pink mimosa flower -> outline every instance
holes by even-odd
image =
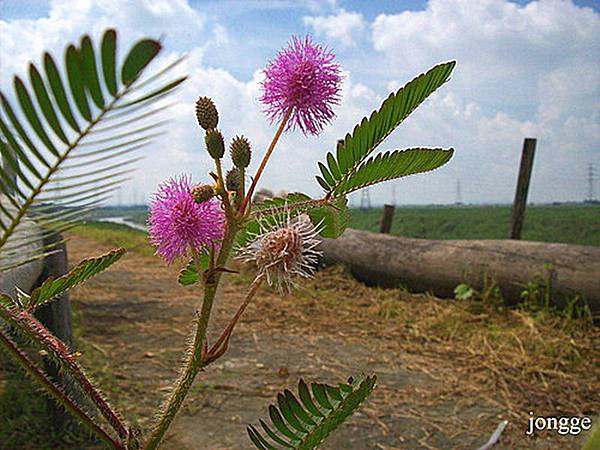
[[[190,176],[183,176],[178,179],[170,179],[160,185],[150,204],[149,227],[150,240],[156,247],[156,253],[163,257],[170,265],[177,257],[188,256],[193,252],[207,251],[211,248],[219,246],[225,232],[225,215],[218,200],[214,198],[201,203],[195,201],[192,192],[193,187]]]
[[[287,47],[278,54],[276,59],[270,62],[264,71],[265,79],[262,83],[263,93],[259,100],[268,107],[265,111],[271,121],[279,120],[291,109],[291,114],[287,129],[297,126],[305,134],[317,135],[323,129],[324,125],[330,122],[335,115],[331,106],[339,104],[341,83],[340,67],[334,60],[335,56],[332,52],[318,44],[313,43],[308,35],[303,39],[294,36]]]

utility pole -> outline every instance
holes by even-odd
[[[369,188],[364,188],[361,192],[361,198],[360,209],[363,210],[371,209],[371,205]]]
[[[587,180],[588,182],[588,195],[586,200],[584,201],[591,203],[595,202],[595,193],[594,189],[595,177],[594,167],[592,163],[591,162],[588,166]]]
[[[457,179],[456,188],[456,200],[455,204],[457,205],[461,205],[463,204],[461,190],[461,186],[460,179]]]

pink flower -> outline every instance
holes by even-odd
[[[293,36],[287,48],[279,52],[276,59],[270,62],[264,71],[266,77],[262,84],[263,94],[259,100],[268,107],[265,111],[271,121],[279,120],[292,108],[292,112],[287,128],[298,126],[305,135],[309,133],[315,135],[322,131],[325,124],[329,123],[334,116],[332,106],[339,104],[340,98],[339,92],[342,79],[339,66],[334,60],[335,56],[332,52],[321,46],[312,42],[308,35],[303,39]]]
[[[178,257],[189,255],[191,251],[202,252],[219,245],[223,237],[225,228],[225,216],[219,201],[214,198],[201,203],[195,203],[192,191],[193,187],[190,176],[183,176],[178,179],[170,179],[160,185],[150,204],[149,227],[150,240],[157,248],[156,252],[160,255],[170,264]]]

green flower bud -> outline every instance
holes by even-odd
[[[241,181],[239,169],[235,167],[228,171],[226,175],[225,182],[227,190],[236,192],[240,189],[241,185]]]
[[[196,114],[199,125],[204,129],[207,130],[215,129],[217,126],[219,117],[218,112],[213,102],[210,98],[206,97],[200,97],[196,103]]]
[[[195,186],[192,190],[192,194],[196,203],[202,203],[210,199],[215,196],[215,194],[213,186],[206,184],[201,184]]]
[[[230,151],[232,160],[235,166],[239,168],[243,169],[247,168],[250,162],[251,156],[251,147],[249,141],[243,136],[236,136],[233,140],[230,147]]]
[[[208,152],[213,159],[219,159],[223,157],[225,149],[223,137],[221,133],[217,130],[208,130],[205,137],[205,141]]]

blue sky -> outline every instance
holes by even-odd
[[[534,2],[499,0],[358,1],[313,0],[251,1],[122,0],[40,1],[0,0],[0,79],[3,91],[8,91],[12,73],[23,73],[28,60],[38,61],[43,48],[59,54],[67,42],[74,41],[85,31],[97,38],[105,27],[115,26],[129,43],[142,35],[165,36],[165,59],[184,53],[189,55],[184,67],[191,79],[180,93],[170,134],[149,151],[140,171],[122,191],[125,202],[141,195],[147,198],[162,179],[186,171],[203,180],[210,161],[198,151],[202,141],[193,121],[193,102],[198,95],[212,95],[221,111],[223,131],[229,137],[242,132],[252,139],[257,155],[262,152],[274,130],[262,116],[258,100],[261,69],[293,35],[309,34],[335,51],[345,74],[344,101],[337,111],[337,119],[320,137],[307,139],[298,132],[286,136],[263,183],[275,191],[298,190],[317,196],[320,190],[314,181],[316,162],[348,131],[391,92],[436,63],[456,58],[458,64],[453,79],[418,109],[380,148],[384,150],[420,145],[454,147],[457,155],[447,166],[429,175],[419,175],[371,189],[371,196],[376,203],[390,202],[393,183],[398,203],[452,203],[456,199],[455,186],[460,179],[464,202],[511,202],[523,137],[537,137],[539,142],[529,199],[538,202],[583,200],[587,190],[585,175],[589,162],[600,168],[600,1],[539,0]]]

